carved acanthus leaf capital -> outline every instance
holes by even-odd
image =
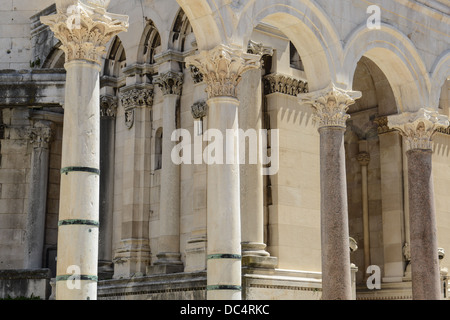
[[[184,77],[183,73],[179,73],[171,71],[162,74],[155,78],[154,83],[158,85],[161,89],[163,93],[163,95],[176,95],[181,96]]]
[[[91,1],[87,0],[83,1],[68,1],[72,5],[66,4],[58,8],[57,13],[49,16],[41,17],[41,23],[48,25],[55,35],[62,43],[61,49],[65,52],[66,62],[74,60],[87,60],[101,65],[101,60],[102,56],[106,51],[106,44],[115,36],[123,31],[127,31],[128,25],[128,16],[107,13],[105,9],[108,1]]]
[[[50,144],[52,141],[54,134],[53,123],[46,121],[37,121],[34,126],[28,129],[26,133],[26,137],[28,138],[30,143],[32,144],[34,148],[41,148],[48,149]]]
[[[361,166],[368,166],[368,165],[370,162],[370,154],[367,152],[362,152],[357,155],[357,160]]]
[[[100,113],[101,117],[116,117],[117,113],[118,102],[118,98],[114,96],[108,95],[102,95],[100,98]]]
[[[391,116],[388,117],[388,125],[390,128],[398,130],[405,139],[409,150],[417,149],[428,150],[432,150],[432,139],[435,133],[440,129],[449,127],[449,121],[447,116],[441,115],[436,111],[422,108],[418,112],[412,113],[409,112]]]
[[[194,119],[199,119],[203,118],[207,115],[208,107],[207,103],[204,101],[200,101],[195,103],[194,103],[191,108],[191,112]]]
[[[207,85],[207,89],[208,97],[211,98],[224,96],[237,98],[237,87],[242,78],[243,73],[252,69],[258,69],[260,66],[260,57],[255,55],[245,53],[238,49],[233,49],[223,45],[220,45],[209,51],[204,51],[194,56],[187,57],[186,60],[187,65],[192,65],[198,69]]]
[[[153,107],[153,87],[147,87],[134,86],[132,87],[127,87],[122,89],[120,93],[120,98],[121,104],[125,110],[125,124],[128,129],[130,129],[133,127],[135,119],[135,109],[138,108]]]
[[[329,87],[323,90],[299,95],[300,101],[302,103],[311,104],[315,110],[314,120],[318,123],[319,128],[328,127],[339,127],[346,128],[346,121],[351,117],[347,113],[349,106],[353,104],[362,96],[361,92],[345,90],[338,88],[332,84]]]

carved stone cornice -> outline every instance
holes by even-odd
[[[347,113],[349,106],[355,103],[356,99],[358,99],[362,96],[361,92],[345,90],[338,88],[332,84],[324,90],[298,95],[301,103],[311,104],[315,110],[314,119],[319,126],[319,128],[328,127],[337,127],[346,128],[346,121],[351,117]]]
[[[161,89],[164,95],[174,95],[181,96],[184,77],[183,73],[179,73],[171,71],[162,74],[155,78],[154,83],[158,85]]]
[[[264,90],[266,95],[274,93],[280,93],[292,96],[296,96],[302,93],[309,93],[308,87],[308,83],[285,75],[279,74],[269,74],[264,77]]]
[[[200,119],[206,116],[207,115],[208,107],[207,103],[204,101],[200,101],[195,103],[194,103],[191,108],[191,112],[194,119]]]
[[[409,112],[391,116],[388,117],[388,126],[399,131],[400,133],[405,139],[409,150],[419,149],[424,150],[432,150],[432,140],[435,133],[440,129],[449,127],[449,121],[447,116],[441,115],[436,111],[423,108],[413,114]]]
[[[37,121],[33,127],[29,128],[26,132],[26,137],[29,141],[33,148],[39,148],[48,149],[52,140],[54,136],[53,123],[49,121]]]
[[[146,85],[145,87],[139,86],[132,86],[123,88],[120,92],[120,98],[121,104],[124,108],[125,112],[125,124],[128,129],[131,129],[134,124],[135,112],[135,108],[143,108],[147,107],[151,108],[153,105],[153,86]]]
[[[110,117],[115,118],[117,114],[118,100],[118,98],[114,96],[108,95],[102,95],[100,98],[100,116],[103,117]]]
[[[106,51],[106,44],[116,35],[128,29],[128,17],[123,15],[119,15],[108,13],[105,9],[110,1],[95,1],[89,0],[79,1],[64,1],[63,5],[58,5],[57,13],[49,16],[41,17],[41,23],[48,25],[55,35],[62,43],[61,49],[65,52],[66,62],[74,60],[84,60],[94,62],[100,65],[102,56]]]
[[[386,116],[382,116],[374,119],[373,122],[377,125],[378,129],[377,127],[378,134],[384,134],[386,133],[396,131],[393,129],[389,128],[388,123],[388,117]]]
[[[197,67],[207,85],[206,89],[209,99],[216,97],[230,97],[237,98],[237,87],[242,78],[243,73],[252,69],[256,69],[260,67],[260,57],[255,55],[248,54],[239,49],[233,49],[224,45],[220,45],[209,51],[204,51],[194,56],[190,56],[186,58],[186,65]]]

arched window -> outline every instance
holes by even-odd
[[[163,130],[164,129],[160,128],[156,131],[155,140],[155,170],[160,170],[162,167],[162,146]]]

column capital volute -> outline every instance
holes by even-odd
[[[339,88],[333,84],[331,84],[326,88],[321,90],[299,95],[299,102],[302,104],[309,104],[315,109],[314,120],[319,126],[319,128],[330,127],[337,127],[346,128],[346,122],[351,116],[347,113],[349,106],[355,103],[357,99],[361,98],[362,93],[357,91],[346,90]]]
[[[80,0],[76,1],[59,1],[57,5],[57,13],[53,15],[41,17],[41,22],[49,27],[54,33],[56,38],[60,40],[62,44],[61,49],[65,52],[66,62],[77,60],[93,62],[101,65],[102,56],[106,51],[106,44],[115,36],[123,31],[127,31],[128,25],[128,16],[113,14],[105,11],[110,1],[94,0]]]
[[[405,139],[408,150],[420,149],[421,150],[432,150],[432,140],[434,135],[439,129],[448,128],[450,124],[448,117],[440,114],[436,110],[422,108],[416,112],[405,112],[401,114],[389,116],[388,119],[388,126],[393,129],[398,130]]]
[[[209,98],[220,97],[230,97],[237,98],[237,87],[241,80],[244,73],[249,70],[260,68],[260,56],[246,53],[240,48],[234,48],[224,45],[220,45],[209,51],[202,51],[197,55],[186,57],[186,65],[196,67],[203,76],[203,80],[206,82],[207,86],[206,90]]]

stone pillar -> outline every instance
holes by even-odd
[[[160,216],[157,261],[155,261],[151,271],[153,273],[174,273],[183,271],[183,264],[181,260],[180,247],[180,166],[173,162],[171,156],[172,151],[176,146],[177,142],[172,141],[172,135],[177,128],[177,106],[182,92],[183,74],[169,71],[154,79],[161,89],[164,97],[163,116],[163,131],[162,152]]]
[[[250,153],[251,147],[249,144],[253,143],[259,146],[260,132],[263,127],[262,98],[262,88],[261,69],[250,70],[244,74],[239,97],[240,102],[239,115],[240,128],[245,132],[248,130],[256,130],[258,142],[252,141],[252,136],[250,132],[248,141],[242,140],[246,144],[242,146],[246,156],[245,163],[241,164],[240,169],[241,197],[242,248],[243,266],[253,267],[274,268],[278,262],[275,257],[270,257],[270,255],[266,250],[266,245],[264,242],[264,181],[262,161],[262,156],[260,153],[257,158],[257,163],[249,163],[252,156]],[[250,41],[248,48],[248,53],[258,55],[261,59],[263,55],[273,55],[273,50],[260,44]]]
[[[25,246],[24,265],[24,269],[35,269],[42,268],[45,231],[47,194],[49,159],[49,147],[53,133],[53,122],[40,120],[36,122],[33,127],[29,130],[27,134],[32,147],[31,164],[29,189],[28,198],[28,210]]]
[[[316,121],[319,125],[320,140],[321,198],[321,239],[322,261],[322,299],[327,300],[351,300],[352,296],[348,217],[347,185],[346,181],[345,164],[344,134],[346,126],[346,120],[350,117],[347,113],[348,107],[354,103],[356,99],[361,97],[361,93],[341,90],[333,86],[322,91],[300,95],[301,102],[310,104],[314,107]]]
[[[241,249],[240,187],[239,168],[239,140],[234,135],[234,146],[229,148],[223,147],[223,163],[209,163],[207,175],[207,232],[208,236],[207,253],[207,299],[212,300],[240,300],[242,296],[241,266],[242,262]],[[187,58],[187,64],[196,66],[204,77],[207,87],[209,111],[208,118],[208,140],[213,141],[213,129],[216,134],[221,134],[223,138],[227,137],[227,129],[238,131],[238,110],[237,87],[244,72],[259,67],[259,56],[244,53],[239,49],[234,49],[221,45],[210,51],[203,51],[198,55]],[[219,143],[218,148],[222,148]]]
[[[370,231],[369,210],[368,187],[368,165],[370,162],[370,155],[367,151],[367,148],[361,147],[362,143],[365,142],[366,147],[367,147],[367,141],[361,141],[360,144],[360,152],[357,157],[358,162],[361,166],[362,184],[362,204],[363,222],[364,254],[364,271],[370,266]]]
[[[421,109],[415,113],[406,113],[388,117],[388,123],[389,127],[399,130],[404,137],[407,144],[409,199],[410,227],[410,247],[411,259],[413,300],[441,300],[441,293],[440,274],[438,252],[436,218],[434,199],[434,191],[432,175],[432,138],[437,130],[449,126],[448,117],[439,115],[436,111]]]
[[[123,134],[124,145],[123,150],[123,185],[121,239],[115,251],[114,260],[114,278],[128,278],[134,276],[141,276],[145,274],[151,258],[149,238],[150,198],[150,182],[151,170],[150,166],[152,119],[153,93],[153,84],[132,84],[120,89],[120,101],[125,113],[125,125],[127,129]]]
[[[79,1],[62,1],[57,4],[57,14],[41,18],[42,23],[48,25],[62,43],[61,49],[66,53],[66,69],[65,106],[62,157],[60,206],[59,217],[56,288],[56,300],[92,300],[97,298],[98,238],[99,215],[100,119],[100,85],[99,74],[101,67],[101,57],[109,40],[120,32],[126,31],[128,17],[110,14],[105,11],[110,1],[89,1],[89,5]]]
[[[118,101],[117,97],[103,94],[100,98],[100,149],[100,185],[99,234],[99,272],[108,274],[113,272],[112,263],[112,243],[113,221],[114,182],[115,128],[115,122],[117,111]]]

